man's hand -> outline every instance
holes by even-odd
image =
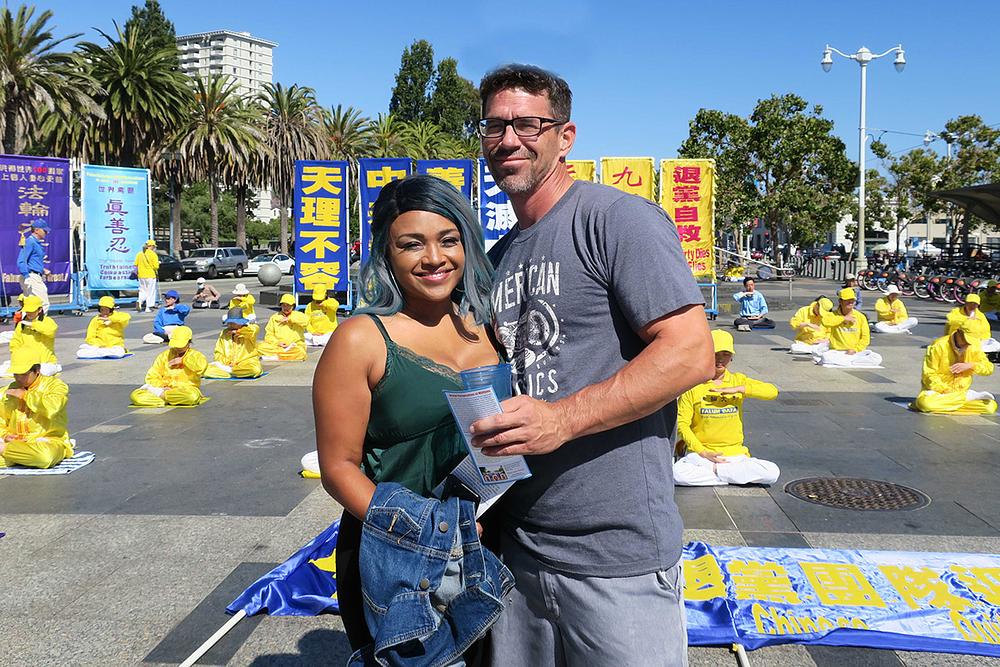
[[[22,401],[26,393],[26,390],[22,388],[8,388],[5,393],[8,396]]]
[[[969,374],[974,368],[974,364],[967,362],[958,362],[951,365],[949,369],[952,374],[957,375],[962,375]]]
[[[746,394],[746,388],[743,384],[738,386],[718,388],[710,388],[710,391],[717,393],[721,395],[731,395]]]
[[[854,355],[858,353],[857,352],[856,350],[846,350],[845,353],[850,356],[850,355]]]
[[[525,455],[546,454],[559,448],[570,438],[563,431],[563,421],[560,417],[559,410],[553,404],[526,396],[517,396],[502,402],[503,413],[485,418],[474,423],[470,429],[474,437],[472,442],[473,446],[480,447],[488,456]]]
[[[48,276],[51,275],[51,271],[48,269],[43,269],[43,274],[44,276]]]
[[[844,317],[844,322],[848,324],[853,324],[857,321],[853,315],[854,314],[849,314],[845,316]]]
[[[700,456],[714,463],[726,463],[727,461],[724,455],[705,450],[698,452],[699,456]]]
[[[183,366],[184,360],[183,354],[181,355],[169,360],[168,365],[173,368],[178,368]]]

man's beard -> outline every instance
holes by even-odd
[[[496,183],[506,194],[523,194],[531,192],[538,186],[538,180],[530,167],[534,165],[533,159],[529,164],[528,172],[521,174],[499,175],[491,169]],[[532,156],[516,152],[502,157],[506,158],[511,157],[516,155],[520,157],[527,157],[530,161]],[[496,161],[499,157],[494,153],[491,157]]]

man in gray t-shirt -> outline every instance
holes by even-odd
[[[673,498],[671,435],[676,421],[676,398],[687,389],[713,377],[714,359],[701,295],[684,258],[674,224],[658,205],[601,185],[572,181],[563,162],[575,139],[575,126],[569,120],[571,94],[564,81],[541,69],[514,65],[490,72],[482,81],[483,117],[479,127],[485,154],[496,182],[510,197],[519,223],[489,252],[496,268],[492,298],[497,338],[510,354],[519,395],[504,402],[504,414],[474,424],[475,444],[490,454],[526,454],[533,476],[510,489],[493,512],[501,530],[501,552],[518,583],[507,610],[493,630],[493,665],[630,664],[687,664],[679,561],[682,525]]]

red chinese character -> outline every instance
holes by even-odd
[[[624,178],[628,187],[640,187],[642,184],[642,180],[641,176],[636,174],[630,170],[630,168],[626,166],[621,173],[613,174],[614,180],[612,185],[618,185]],[[637,182],[633,182],[632,177],[635,176]]]
[[[673,168],[673,179],[675,183],[694,184],[701,184],[701,178],[700,167],[684,167],[678,166]]]
[[[683,206],[675,208],[675,214],[674,218],[676,223],[689,222],[699,222],[698,212],[698,208],[693,206]]]
[[[688,202],[699,202],[701,199],[699,186],[695,185],[685,185],[683,186],[676,186],[672,188],[673,194],[673,200],[675,203]]]
[[[700,237],[701,227],[698,225],[678,225],[678,231],[681,242],[700,242]]]

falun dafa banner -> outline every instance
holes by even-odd
[[[594,182],[596,178],[596,160],[566,160],[566,167],[571,177],[575,180],[590,182]]]
[[[416,173],[429,175],[447,181],[462,193],[465,198],[471,202],[473,189],[473,161],[469,159],[456,159],[452,160],[438,159],[416,160]]]
[[[715,162],[710,159],[663,159],[660,164],[661,195],[660,203],[676,224],[685,256],[695,278],[714,281],[715,272],[714,259],[714,224]]]
[[[362,158],[358,160],[359,165],[359,186],[361,209],[360,234],[361,263],[366,263],[371,243],[371,223],[373,207],[382,188],[387,184],[393,181],[402,179],[411,174],[412,170],[412,160],[408,158]]]
[[[348,180],[350,172],[347,161],[296,161],[293,204],[295,247],[294,292],[311,292],[316,286],[339,291],[347,291],[349,262],[349,223]]]
[[[601,161],[601,182],[624,192],[641,196],[651,201],[655,201],[654,186],[654,159],[649,157],[603,157]]]

